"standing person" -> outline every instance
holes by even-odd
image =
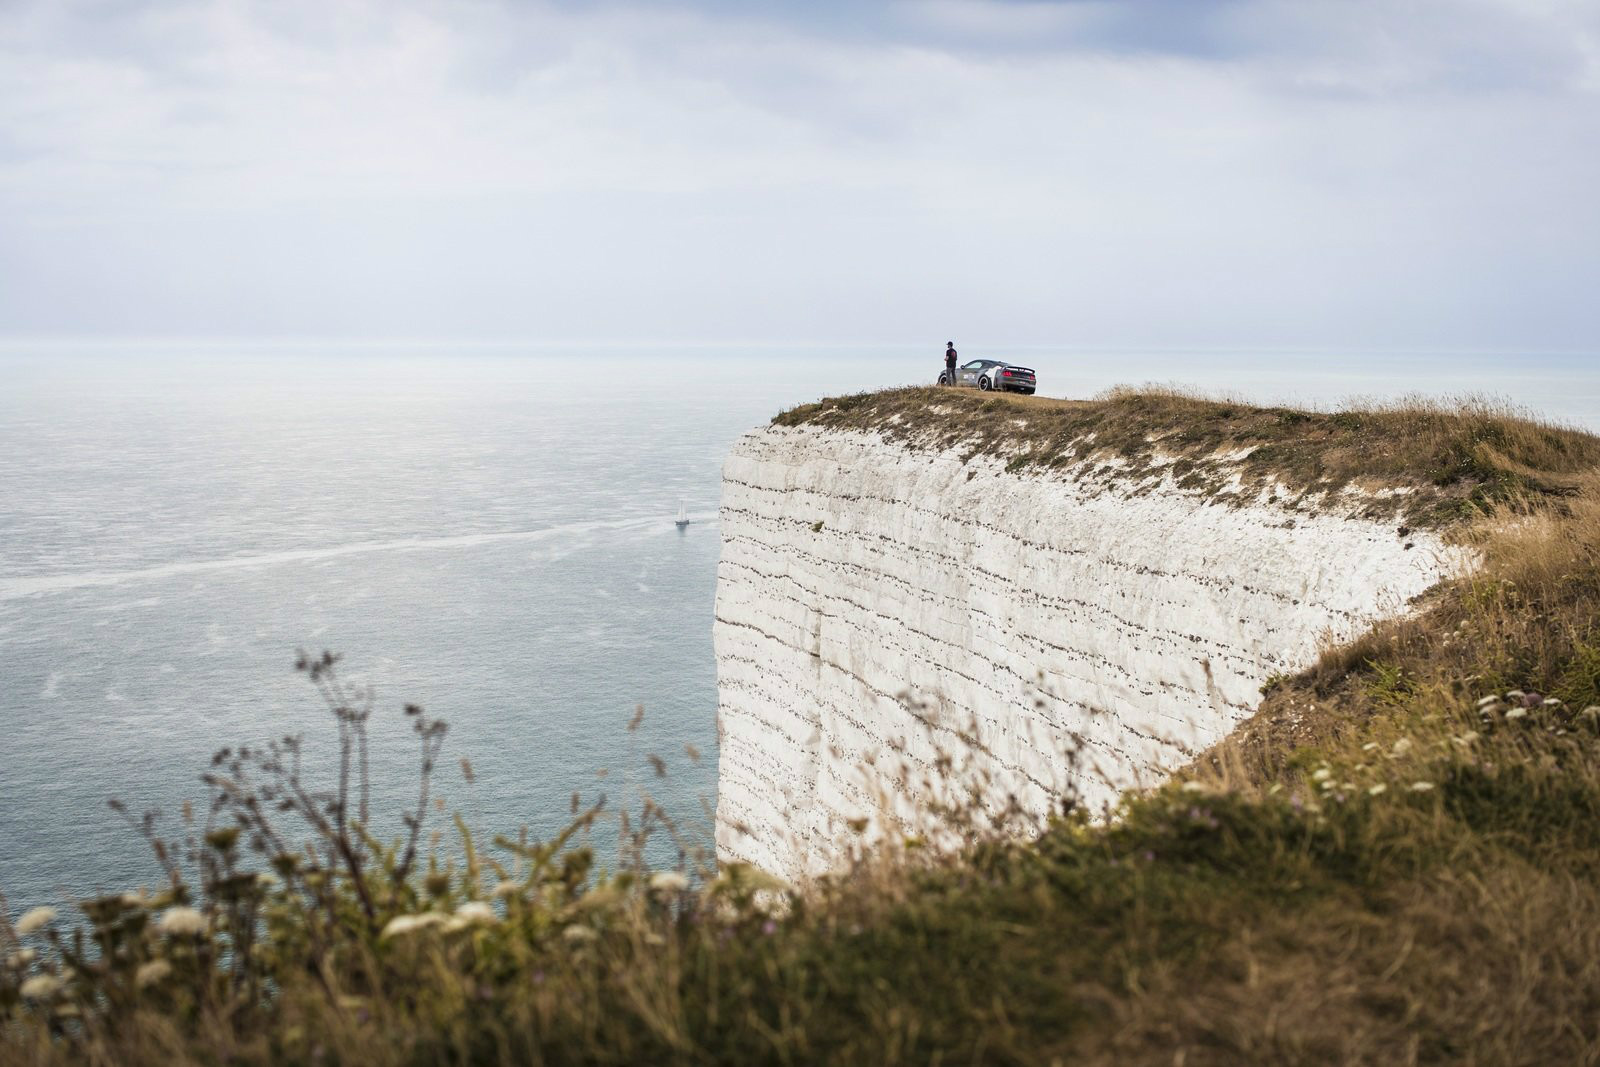
[[[946,374],[945,379],[947,385],[955,386],[955,373],[958,357],[953,341],[947,343],[947,348],[945,355]]]

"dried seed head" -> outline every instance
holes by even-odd
[[[20,918],[15,925],[15,929],[18,935],[23,936],[31,935],[54,921],[57,917],[56,909],[46,906],[32,908]]]

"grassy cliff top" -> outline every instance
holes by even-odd
[[[1289,506],[1311,510],[1351,505],[1330,503],[1341,490],[1407,488],[1413,493],[1359,497],[1359,513],[1376,518],[1396,517],[1423,526],[1441,526],[1497,503],[1571,494],[1576,474],[1600,466],[1600,436],[1547,422],[1503,403],[1476,398],[1450,403],[1416,400],[1322,412],[1205,398],[1168,389],[1116,389],[1090,400],[1067,400],[930,387],[910,387],[826,399],[781,413],[774,424],[874,432],[909,445],[1003,457],[1012,469],[1059,467],[1087,460],[1102,460],[1098,475],[1126,481],[1168,470],[1182,487],[1246,503],[1274,482],[1290,491]]]

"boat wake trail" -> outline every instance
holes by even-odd
[[[108,586],[241,569],[269,567],[379,552],[436,550],[518,542],[530,543],[597,532],[644,531],[665,526],[660,516],[572,523],[524,531],[510,531],[431,538],[408,538],[355,542],[333,546],[287,550],[234,557],[181,562],[117,571],[85,571],[0,579],[0,601],[4,601],[93,587]]]

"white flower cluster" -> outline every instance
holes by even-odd
[[[44,974],[31,977],[21,984],[19,991],[23,997],[30,999],[46,999],[56,994],[62,989],[64,984],[61,979],[53,975]]]
[[[206,917],[199,911],[191,907],[181,906],[168,909],[159,922],[159,930],[170,936],[198,936],[205,933],[207,925]]]
[[[428,927],[442,924],[447,916],[437,912],[427,912],[419,914],[397,916],[386,924],[380,935],[380,939],[387,939],[412,933]]]
[[[500,920],[492,905],[483,901],[467,901],[458,906],[453,914],[436,911],[397,916],[388,922],[380,934],[380,939],[385,940],[433,927],[437,927],[447,934],[473,927],[496,924]]]
[[[1515,724],[1525,728],[1538,725],[1559,736],[1578,726],[1600,733],[1600,705],[1591,705],[1575,712],[1561,699],[1536,692],[1514,689],[1502,694],[1490,694],[1478,699],[1476,706],[1477,714],[1485,727],[1490,729],[1500,724]]]
[[[1310,775],[1310,779],[1323,794],[1324,799],[1342,801],[1346,793],[1355,794],[1363,791],[1356,781],[1339,781],[1332,767],[1325,763],[1318,766]],[[1386,754],[1390,760],[1400,759],[1414,750],[1412,739],[1403,737],[1393,743]],[[1364,793],[1370,797],[1378,797],[1388,792],[1389,784],[1381,781],[1365,786]],[[1418,780],[1412,782],[1407,788],[1408,792],[1421,793],[1435,789],[1433,782]],[[1468,745],[1479,736],[1474,732],[1469,732],[1464,736],[1451,739],[1459,744]],[[1376,770],[1364,762],[1353,767],[1354,776]],[[1361,747],[1364,752],[1375,753],[1383,747],[1377,742],[1368,742]]]
[[[135,976],[135,984],[137,988],[142,989],[155,985],[169,977],[172,971],[171,965],[167,961],[158,959],[142,964],[137,970]]]
[[[668,870],[656,872],[650,879],[650,886],[653,891],[665,895],[670,895],[685,892],[689,887],[689,879],[683,874],[676,871]]]
[[[53,908],[46,906],[34,908],[23,914],[15,924],[15,928],[17,935],[26,937],[35,933],[52,923],[57,917],[57,912]]]

